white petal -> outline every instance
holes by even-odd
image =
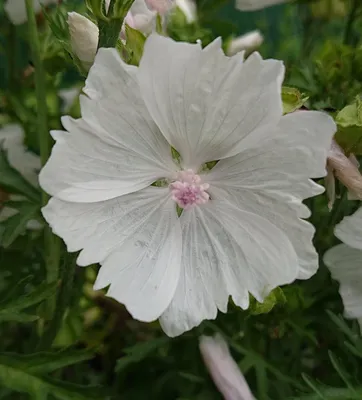
[[[135,191],[150,185],[154,181],[172,175],[177,169],[172,160],[170,147],[149,116],[137,92],[137,85],[128,91],[111,82],[118,75],[120,82],[133,79],[129,74],[135,70],[123,69],[124,64],[112,49],[101,49],[97,56],[94,67],[90,71],[85,91],[91,98],[81,96],[82,119],[76,120],[66,117],[61,120],[67,132],[57,132],[53,135],[57,141],[50,158],[40,175],[41,187],[50,194],[66,201],[89,202],[105,200]],[[106,78],[102,89],[100,81],[108,72],[108,81]]]
[[[169,336],[176,336],[200,324],[203,319],[216,319],[217,309],[226,312],[229,294],[235,303],[244,308],[248,308],[248,291],[260,302],[276,286],[292,282],[298,274],[297,257],[289,240],[280,230],[265,219],[247,212],[238,209],[225,201],[212,200],[205,205],[184,212],[181,216],[181,224],[183,235],[182,265],[179,283],[175,296],[160,320],[162,327]]]
[[[300,266],[299,278],[304,279],[308,278],[315,273],[318,267],[318,257],[312,242],[314,231],[313,226],[299,218],[308,218],[310,213],[306,206],[302,204],[302,200],[314,196],[323,192],[323,188],[309,179],[324,176],[327,155],[335,128],[335,124],[329,116],[316,112],[299,112],[283,117],[278,126],[270,129],[269,136],[259,143],[255,143],[252,137],[245,139],[245,151],[235,156],[225,160],[221,160],[204,179],[211,185],[224,189],[230,198],[239,208],[261,216],[267,219],[286,233],[298,254]]]
[[[64,239],[69,251],[76,251],[82,249],[77,261],[80,266],[98,262],[102,265],[95,284],[95,290],[110,285],[108,295],[123,303],[135,318],[145,321],[156,320],[169,304],[174,294],[179,276],[181,256],[181,232],[174,201],[170,199],[168,188],[159,188],[151,187],[135,193],[99,203],[68,203],[53,197],[43,210],[43,214],[55,233]]]
[[[288,1],[289,0],[236,0],[236,8],[243,11],[253,11],[268,7]]]
[[[340,283],[340,287],[339,291],[342,298],[345,310],[345,315],[350,318],[362,319],[362,251],[350,247],[344,244],[340,244],[327,251],[324,256],[324,261],[331,273],[332,277]]]
[[[360,208],[351,216],[345,217],[342,222],[337,225],[335,229],[335,235],[342,241],[348,245],[356,249],[362,250],[362,208]]]
[[[263,61],[259,54],[255,53],[242,64],[242,56],[226,57],[221,49],[221,41],[218,39],[202,50],[199,44],[181,43],[153,34],[146,41],[144,53],[140,63],[139,79],[141,92],[151,115],[169,142],[181,153],[184,168],[196,168],[205,162],[223,158],[236,154],[242,150],[242,139],[250,134],[257,135],[257,131],[280,119],[282,114],[281,87],[284,71],[283,63],[273,60]]]
[[[0,129],[0,146],[7,151],[8,161],[12,167],[22,174],[22,176],[35,186],[38,186],[38,171],[40,170],[41,166],[40,158],[36,155],[28,151],[24,145],[24,132],[22,127],[17,124],[10,124]]]

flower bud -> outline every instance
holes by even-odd
[[[98,27],[91,21],[85,17],[75,12],[69,12],[68,15],[68,22],[69,30],[71,38],[71,44],[73,53],[77,56],[87,70],[90,68],[94,60],[96,53],[98,44],[99,32]]]
[[[264,38],[260,31],[256,30],[250,32],[246,34],[233,39],[230,41],[228,47],[227,45],[226,54],[229,56],[235,55],[237,53],[244,50],[250,52],[258,48],[263,42]]]
[[[217,334],[213,337],[201,336],[199,346],[202,356],[215,384],[223,396],[225,400],[255,400],[245,379],[240,371],[238,366],[230,354],[227,344],[221,335]]]
[[[349,198],[362,200],[362,176],[359,170],[359,166],[358,162],[352,154],[348,158],[339,145],[333,140],[330,152],[329,151],[327,162],[327,169],[328,173],[326,179],[326,189],[329,200],[328,207],[332,209],[335,198],[335,181],[334,183],[335,176],[349,191]]]
[[[185,16],[187,21],[189,24],[195,22],[197,18],[197,11],[196,4],[194,0],[176,0],[176,6],[182,11]]]

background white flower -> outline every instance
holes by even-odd
[[[324,257],[324,261],[331,273],[332,277],[340,283],[340,287],[339,291],[344,305],[346,317],[358,319],[362,331],[362,207],[351,216],[344,218],[341,223],[336,226],[335,230],[335,234],[343,243],[338,245],[327,251]]]
[[[4,9],[12,23],[16,25],[21,24],[27,21],[27,15],[26,11],[25,0],[7,0]],[[56,4],[58,3],[58,0],[34,0],[33,5],[34,3],[34,9],[35,13],[39,13],[41,10],[41,4],[45,5]]]
[[[335,127],[333,120],[321,112],[301,112],[282,116],[281,87],[284,71],[282,62],[263,59],[256,52],[244,62],[240,56],[226,57],[221,48],[221,40],[216,40],[204,49],[198,44],[181,43],[153,34],[147,40],[139,68],[125,64],[114,49],[100,49],[89,74],[81,101],[82,119],[62,118],[65,131],[51,132],[56,142],[49,160],[40,175],[41,186],[53,197],[42,212],[54,231],[63,238],[71,252],[82,250],[77,261],[80,266],[98,262],[102,265],[95,284],[96,290],[110,285],[108,295],[123,303],[135,318],[145,321],[159,319],[167,335],[175,336],[199,324],[202,320],[216,318],[218,308],[225,313],[230,294],[237,305],[248,308],[249,292],[260,301],[276,286],[314,275],[319,260],[311,242],[315,229],[303,219],[311,214],[301,201],[324,190],[309,178],[324,176],[326,159]],[[204,163],[221,159],[210,172],[200,172]],[[180,153],[180,166],[172,159],[170,145]],[[161,187],[149,186],[160,179],[168,185]],[[176,203],[184,209],[180,219],[177,214]]]
[[[253,11],[268,7],[288,1],[289,0],[236,0],[236,8],[237,8],[242,11]]]
[[[226,49],[226,53],[229,57],[235,54],[244,50],[250,52],[260,47],[263,42],[264,38],[260,31],[256,30],[247,33],[238,37],[231,39]]]
[[[0,130],[0,146],[6,151],[9,163],[16,170],[27,180],[34,186],[38,186],[38,173],[41,167],[40,157],[28,151],[27,150],[24,144],[24,132],[22,127],[18,124],[8,124]],[[0,221],[3,221],[17,213],[15,209],[0,205]],[[37,221],[29,221],[27,227],[30,229],[39,229],[40,225]],[[20,197],[18,196],[11,195],[9,200],[14,200]]]

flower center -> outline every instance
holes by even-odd
[[[209,187],[209,184],[201,182],[200,176],[196,174],[190,169],[188,170],[180,171],[177,175],[176,180],[170,184],[170,188],[173,200],[178,204],[178,206],[186,210],[200,204],[204,204],[208,201],[210,196],[206,191]]]

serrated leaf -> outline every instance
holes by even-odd
[[[0,322],[10,321],[15,322],[24,323],[36,321],[39,317],[35,315],[32,315],[24,313],[19,313],[9,312],[3,311],[5,312],[0,311]]]
[[[26,371],[33,374],[41,374],[48,373],[67,366],[72,365],[91,359],[94,355],[93,351],[87,350],[77,350],[70,349],[56,352],[41,352],[32,354],[22,355],[14,353],[0,353],[0,363],[3,356],[4,356],[6,360],[12,359],[13,364]]]
[[[336,121],[338,129],[335,138],[338,143],[343,149],[347,153],[362,154],[362,101],[358,96],[355,101],[351,104],[342,109],[336,116]]]
[[[10,166],[5,150],[1,148],[0,151],[0,187],[4,188],[9,192],[23,195],[32,200],[40,203],[40,191],[29,183],[19,172]]]
[[[281,288],[277,287],[265,298],[263,303],[259,303],[254,299],[251,301],[249,310],[251,315],[256,315],[269,313],[277,304],[283,304],[286,302],[286,298]]]
[[[85,400],[94,399],[101,400],[107,398],[103,390],[98,387],[85,386],[73,384],[29,371],[26,367],[22,366],[18,359],[19,355],[15,358],[8,355],[0,355],[0,381],[2,385],[16,392],[21,392],[33,395],[36,399],[39,393],[43,394],[44,400],[50,394],[57,399],[64,400]]]
[[[134,363],[139,362],[148,356],[152,352],[161,346],[169,342],[169,338],[165,337],[161,337],[163,338],[159,338],[143,343],[139,343],[134,346],[127,348],[123,350],[127,355],[119,359],[117,363],[116,370],[118,372],[122,370],[130,364]]]
[[[0,322],[5,318],[5,320],[9,320],[9,314],[14,314],[14,318],[17,318],[16,315],[19,316],[19,312],[29,307],[37,304],[46,299],[50,296],[53,295],[56,290],[57,286],[57,282],[48,284],[46,283],[40,285],[33,291],[20,297],[13,300],[9,300],[0,303]]]
[[[299,92],[299,90],[295,88],[284,86],[282,88],[282,94],[283,110],[284,114],[287,114],[296,111],[296,110],[301,108],[307,101],[309,97]]]
[[[126,35],[127,39],[126,44],[127,49],[131,52],[131,57],[129,61],[129,64],[138,66],[141,58],[143,54],[144,45],[146,40],[146,38],[141,32],[137,30],[132,28],[126,24]]]
[[[15,215],[9,217],[1,223],[0,244],[4,247],[8,247],[16,240],[18,236],[22,234],[26,229],[28,222],[34,219],[39,212],[40,208],[40,204],[35,203],[27,201],[20,201],[18,202],[5,203],[5,207],[11,205],[13,209],[17,211]]]

